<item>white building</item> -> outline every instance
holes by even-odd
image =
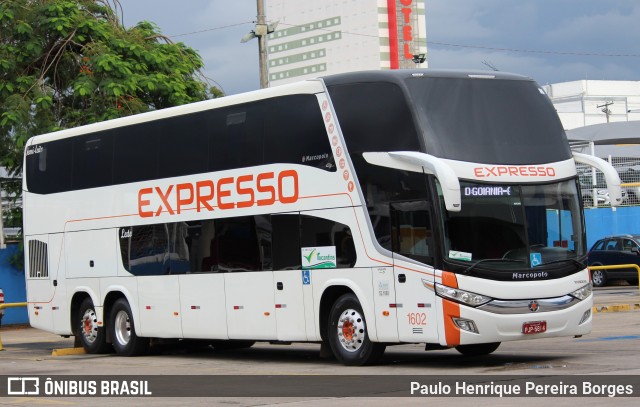
[[[600,123],[640,120],[640,81],[585,80],[552,84],[543,86],[557,110],[565,129],[571,129]]]
[[[315,77],[358,70],[370,70],[427,67],[425,0],[268,0],[266,6],[266,15],[269,21],[279,21],[276,31],[269,35],[267,40],[269,84],[273,86]]]

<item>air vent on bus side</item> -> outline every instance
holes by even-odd
[[[48,267],[48,254],[47,243],[37,240],[31,240],[28,242],[29,252],[29,278],[40,278],[49,276]]]

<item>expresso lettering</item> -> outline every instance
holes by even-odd
[[[285,204],[297,202],[299,193],[298,180],[298,173],[294,170],[285,170],[277,173],[269,172],[243,175],[236,177],[226,177],[216,180],[203,180],[192,183],[183,183],[170,185],[164,189],[158,186],[139,189],[138,195],[138,215],[143,218],[157,216],[165,212],[171,215],[178,214],[185,210],[212,211],[216,208],[222,210],[272,205],[278,202]],[[160,198],[157,207],[152,205],[152,198]]]

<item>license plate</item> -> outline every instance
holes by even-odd
[[[523,328],[522,330],[523,334],[531,334],[542,333],[546,332],[547,325],[546,321],[537,321],[535,322],[528,322],[523,324]]]

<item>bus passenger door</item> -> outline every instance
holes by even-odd
[[[168,229],[166,224],[136,226],[122,229],[119,236],[129,236],[130,244],[128,248],[128,259],[124,268],[137,278],[139,316],[139,324],[136,328],[140,336],[164,338],[182,338],[182,331],[180,297],[180,283],[178,275],[171,275],[170,253]],[[121,246],[125,243],[121,241]]]
[[[270,263],[270,222],[265,215],[216,219],[216,232],[218,260],[217,266],[218,271],[224,273],[226,311],[229,339],[266,340],[273,340],[277,339],[276,326],[276,316],[274,302],[274,279]]]
[[[300,221],[298,213],[292,214],[280,214],[271,216],[272,234],[272,245],[273,272],[275,288],[274,293],[275,309],[277,325],[277,339],[281,341],[307,341],[315,335],[312,322],[305,322],[314,320],[312,291],[311,286],[311,270],[301,270],[300,245]]]
[[[435,293],[426,287],[425,283],[434,283],[433,258],[435,251],[430,204],[426,201],[393,202],[390,206],[392,247],[394,255],[394,278],[399,341],[404,342],[417,342],[438,343],[438,338],[435,299]]]
[[[308,293],[311,294],[310,283],[310,270],[280,270],[274,271],[275,295],[275,308],[277,323],[277,339],[281,341],[307,341],[306,327],[305,322],[305,296],[303,291],[303,287],[309,287]],[[310,297],[309,301],[312,308],[312,302]]]

